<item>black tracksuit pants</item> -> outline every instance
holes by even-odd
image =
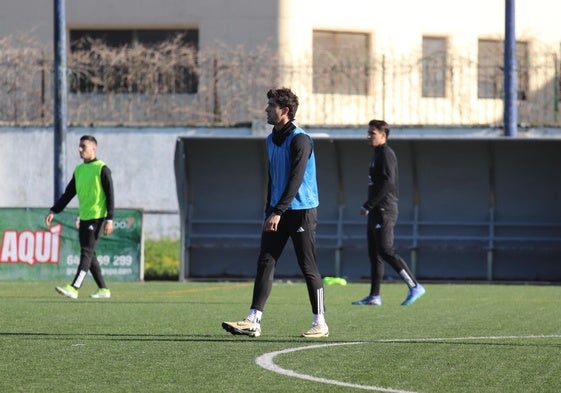
[[[262,232],[259,258],[257,264],[257,273],[254,285],[252,304],[251,308],[263,311],[266,302],[271,292],[276,265],[286,245],[289,238],[292,240],[298,263],[306,282],[310,303],[314,314],[320,314],[324,313],[323,288],[322,278],[317,265],[315,240],[317,223],[317,208],[301,210],[288,210],[284,212],[279,223],[277,231],[273,232]]]
[[[103,227],[104,219],[97,219],[82,221],[81,219],[79,226],[79,239],[81,250],[79,267],[72,285],[78,289],[80,288],[86,275],[89,270],[99,288],[104,288],[106,287],[99,262],[95,250]]]
[[[381,283],[384,273],[384,260],[399,274],[403,269],[415,283],[417,282],[404,260],[395,252],[394,245],[394,229],[399,213],[385,209],[375,208],[368,214],[367,234],[368,253],[371,265],[371,295],[379,295]]]

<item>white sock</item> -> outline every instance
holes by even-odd
[[[247,319],[248,320],[254,323],[256,323],[260,324],[262,316],[262,311],[254,309],[250,309]]]
[[[323,313],[321,314],[313,314],[313,323],[316,324],[321,325],[325,325],[326,323],[325,318]]]

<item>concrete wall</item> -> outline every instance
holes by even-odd
[[[173,167],[173,157],[176,138],[181,135],[188,135],[191,131],[187,129],[110,129],[70,128],[67,135],[66,152],[66,170],[65,183],[70,180],[74,167],[81,162],[78,152],[79,137],[85,134],[93,134],[98,140],[98,157],[108,164],[113,174],[117,208],[141,208],[149,212],[145,216],[145,233],[148,238],[170,237],[179,238],[179,225],[177,197]],[[48,209],[54,202],[54,147],[53,130],[46,128],[1,128],[0,133],[0,176],[3,180],[0,190],[0,207],[44,207]],[[77,207],[76,198],[69,206]],[[166,214],[151,214],[155,211],[162,211]]]
[[[145,210],[144,227],[146,237],[155,239],[165,237],[179,239],[179,224],[178,205],[174,169],[174,156],[175,144],[178,137],[193,135],[219,135],[246,136],[252,134],[252,128],[135,128],[69,127],[66,140],[66,170],[65,183],[70,180],[75,166],[81,162],[78,151],[79,138],[85,134],[93,134],[98,140],[98,157],[108,164],[113,174],[117,208],[139,208]],[[52,128],[30,127],[0,127],[0,176],[2,183],[0,190],[0,207],[43,207],[47,210],[54,202],[54,136]],[[76,207],[77,203],[75,199],[69,206]],[[258,128],[255,132],[264,131],[264,128]]]

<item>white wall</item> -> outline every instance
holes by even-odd
[[[66,169],[65,184],[70,180],[75,166],[81,162],[78,152],[79,138],[85,134],[93,134],[98,141],[97,157],[108,164],[112,171],[114,184],[116,208],[136,208],[152,211],[161,211],[178,212],[174,167],[175,144],[177,137],[199,133],[212,133],[213,129],[204,130],[167,128],[160,129],[152,128],[114,128],[69,128],[66,142]],[[8,128],[0,128],[0,176],[3,180],[0,190],[0,207],[45,207],[45,214],[54,202],[54,141],[52,128]],[[144,222],[145,235],[149,238],[159,238],[164,237],[179,238],[179,214],[146,214]],[[77,207],[76,197],[68,207]],[[250,129],[244,129],[239,132],[251,133]]]
[[[393,51],[418,49],[422,34],[446,35],[457,38],[458,43],[465,42],[462,37],[475,37],[479,36],[500,37],[504,35],[505,0],[476,0],[466,1],[430,0],[419,1],[409,0],[384,1],[380,0],[302,0],[158,0],[82,0],[66,2],[67,26],[71,28],[164,28],[200,27],[202,47],[218,40],[227,44],[253,46],[266,43],[273,44],[279,43],[282,50],[287,50],[297,54],[310,49],[311,30],[318,28],[376,32],[376,48],[382,50],[391,47]],[[53,2],[30,0],[3,0],[0,15],[0,37],[11,34],[30,34],[46,43],[53,43]],[[517,36],[524,39],[530,38],[549,43],[558,52],[561,39],[558,18],[561,13],[561,3],[549,0],[515,0]]]

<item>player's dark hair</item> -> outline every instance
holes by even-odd
[[[282,108],[286,107],[289,109],[288,116],[290,120],[294,119],[299,105],[299,101],[297,96],[288,88],[284,88],[272,89],[267,92],[267,98],[270,99],[272,98],[277,105]]]
[[[92,142],[96,145],[97,145],[97,141],[95,137],[91,135],[85,135],[80,138],[80,142],[84,141],[88,141]]]
[[[390,128],[388,123],[387,123],[383,120],[378,120],[374,119],[369,122],[369,127],[371,127],[375,129],[385,133],[387,139],[388,136],[389,138],[390,132]]]

